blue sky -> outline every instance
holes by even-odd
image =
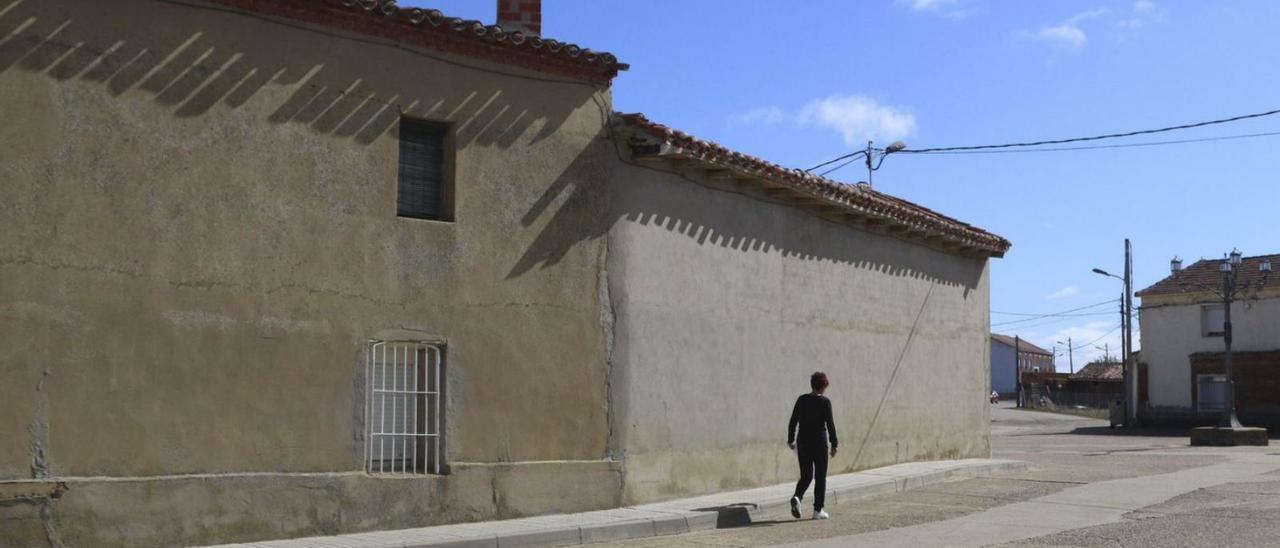
[[[807,0],[803,2],[732,0],[673,1],[544,0],[543,35],[614,53],[633,67],[613,84],[615,110],[644,113],[657,121],[788,166],[805,167],[854,149],[870,138],[882,144],[901,138],[914,148],[1062,138],[1160,127],[1280,108],[1280,32],[1280,1],[1185,1]],[[1057,312],[1120,297],[1119,282],[1089,272],[1095,267],[1121,272],[1124,237],[1133,239],[1136,289],[1167,275],[1169,258],[1214,258],[1236,246],[1247,255],[1280,252],[1280,136],[1217,142],[1095,151],[975,155],[891,155],[874,179],[878,188],[1003,235],[1014,243],[1010,254],[992,262],[992,310],[1000,312]],[[993,328],[1047,347],[1071,335],[1077,345],[1102,336],[1118,324],[1118,309],[1085,309],[1116,314],[1057,318]],[[1251,121],[1114,142],[1136,142],[1280,131],[1280,115]],[[494,2],[486,0],[401,1],[438,8],[450,15],[493,22]],[[848,182],[866,178],[856,164],[832,175]],[[1084,347],[1076,352],[1076,368],[1102,351]],[[1022,318],[993,312],[993,324]],[[1118,333],[1099,340],[1118,348]]]

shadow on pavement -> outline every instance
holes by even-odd
[[[1067,433],[1078,435],[1113,436],[1136,437],[1180,437],[1189,438],[1189,430],[1178,428],[1125,428],[1121,427],[1113,428],[1106,426],[1076,427]]]
[[[716,528],[738,527],[752,525],[753,522],[750,514],[751,510],[758,509],[758,505],[751,503],[734,503],[734,504],[712,507],[697,508],[693,511],[706,512],[717,512],[717,518]]]

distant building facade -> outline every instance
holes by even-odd
[[[1077,393],[1090,393],[1123,395],[1123,364],[1116,361],[1099,361],[1089,363],[1076,372],[1070,375],[1063,390]]]
[[[16,545],[123,546],[235,542],[582,511],[790,481],[795,461],[782,442],[782,424],[813,369],[826,370],[845,452],[832,463],[832,474],[905,461],[988,456],[989,260],[1010,248],[1006,239],[864,185],[843,184],[736,152],[632,114],[613,113],[610,82],[625,66],[610,54],[373,0],[40,0],[5,4],[0,13],[0,208],[0,492],[1,535]],[[537,33],[538,14],[507,13],[508,28]]]
[[[1220,414],[1225,399],[1225,376],[1223,331],[1225,315],[1220,290],[1222,286],[1221,260],[1201,260],[1138,292],[1142,350],[1138,356],[1140,421],[1145,424],[1160,425],[1212,424]],[[1280,276],[1263,274],[1259,267],[1264,259],[1280,266],[1280,254],[1245,258],[1237,269],[1238,284],[1250,286],[1239,294],[1231,309],[1233,332],[1233,367],[1235,375],[1237,411],[1242,423],[1280,429],[1280,328]]]
[[[992,333],[989,338],[990,350],[990,373],[992,389],[1002,396],[1011,396],[1017,393],[1017,377],[1019,372],[1050,373],[1055,372],[1054,358],[1051,352],[1026,341],[1012,336]],[[1015,358],[1015,345],[1018,350]]]

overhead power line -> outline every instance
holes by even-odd
[[[1089,150],[1097,149],[1139,147],[1251,138],[1280,135],[1280,132],[1270,132],[1170,141],[1074,147],[1040,148],[1024,150],[1006,150],[1041,146],[1103,140],[1161,133],[1228,123],[1280,114],[1280,109],[1218,119],[1158,128],[1083,137],[998,144],[913,149],[909,148],[898,151],[897,153],[932,154],[991,153]],[[849,165],[858,154],[866,154],[866,151],[857,151],[832,158],[805,171],[812,171],[848,159],[848,161],[820,173],[825,175]],[[874,152],[884,153],[885,149],[873,148]]]
[[[1115,333],[1115,332],[1121,328],[1121,325],[1117,325],[1109,331],[1095,339],[1087,343],[1077,346],[1071,347],[1073,351],[1083,349],[1088,347]]]
[[[1070,320],[1074,318],[1085,317],[1113,316],[1117,313],[1111,312],[1099,312],[1095,313],[1067,314],[1049,316],[1033,317],[990,324],[992,328],[1042,320],[1051,320],[1040,324],[1036,324],[1036,326],[1052,324]],[[1020,326],[1025,329],[1033,326]]]
[[[1048,314],[1023,314],[1023,312],[1008,312],[992,311],[991,314],[1001,314],[1021,316],[1026,315],[1031,317],[1018,320],[1003,321],[990,325],[996,328],[996,326],[1026,323],[1032,321],[1047,318],[1062,318],[1062,316],[1070,316],[1072,312],[1078,312],[1084,310],[1095,309],[1099,306],[1106,305],[1111,305],[1116,302],[1115,298],[1108,298],[1108,300],[1092,304],[1094,305],[1083,306],[1078,309],[1063,310],[1058,312],[1048,312]],[[1102,315],[1111,314],[1111,312],[1098,312],[1098,315]]]
[[[1221,136],[1192,139],[1159,141],[1071,147],[1058,147],[1023,149],[970,150],[932,151],[931,152],[906,150],[901,152],[913,152],[928,155],[990,154],[1031,153],[1093,150],[1144,147],[1244,139],[1274,136],[1280,136],[1280,132],[1257,133]]]
[[[904,149],[899,153],[922,153],[943,152],[1028,147],[1079,142],[1093,141],[1175,131],[1228,123],[1280,114],[1280,109],[1219,119],[1152,129],[1141,130],[1084,137],[999,144],[947,147],[939,147],[919,149]]]

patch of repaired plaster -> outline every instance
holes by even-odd
[[[298,320],[287,318],[262,317],[257,324],[257,331],[259,335],[264,337],[282,334],[299,334],[303,333],[320,334],[329,334],[332,330],[329,320]]]
[[[34,418],[28,429],[31,439],[31,466],[33,477],[39,479],[48,477],[49,413],[49,399],[46,387],[46,382],[51,373],[51,369],[45,369],[42,373],[36,387],[38,393],[36,411]]]
[[[237,322],[232,317],[202,311],[184,310],[170,310],[163,313],[163,317],[172,324],[181,327],[202,329],[207,328],[214,328],[225,331],[234,328]]]

